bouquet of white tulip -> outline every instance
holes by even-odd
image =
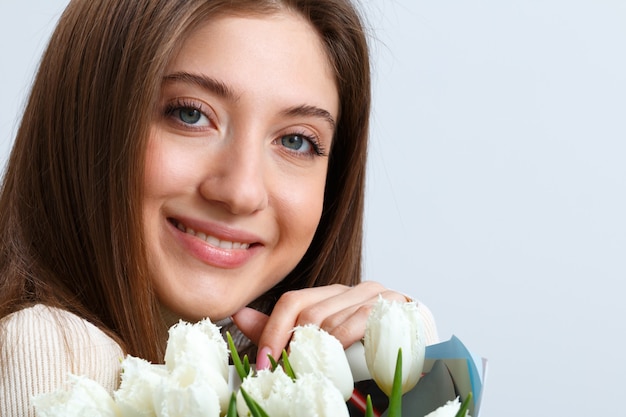
[[[290,346],[290,353],[283,351],[282,366],[272,357],[272,370],[263,370],[253,373],[246,357],[241,360],[229,334],[228,339],[234,364],[242,381],[236,400],[238,415],[255,417],[308,416],[349,416],[346,402],[352,394],[354,383],[348,362],[342,346],[338,340],[326,332],[313,325],[295,327]]]
[[[231,337],[227,334],[228,343],[222,338],[219,328],[207,319],[194,324],[181,321],[170,329],[164,365],[157,365],[129,355],[122,362],[121,385],[112,395],[94,381],[84,377],[71,375],[69,389],[36,396],[32,401],[38,417],[77,417],[81,416],[106,417],[245,417],[297,417],[350,416],[346,401],[352,396],[355,382],[346,354],[338,340],[314,325],[296,327],[289,348],[278,360],[271,358],[272,370],[255,371],[246,356],[240,358]],[[388,417],[401,417],[402,394],[414,388],[423,373],[425,345],[419,317],[415,303],[394,303],[380,298],[369,317],[364,342],[366,370],[389,398]],[[433,411],[425,417],[466,417],[471,394],[461,403],[458,397]],[[231,358],[241,381],[229,380],[229,349]],[[369,395],[365,415],[374,417]],[[231,388],[240,381],[237,389]]]

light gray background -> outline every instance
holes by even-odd
[[[424,300],[436,315],[442,340],[456,334],[476,353],[489,359],[488,381],[481,417],[623,415],[626,366],[624,339],[626,309],[620,280],[626,278],[626,2],[619,0],[490,0],[460,1],[366,0],[363,5],[372,31],[375,81],[366,232],[366,276]],[[42,0],[19,3],[0,0],[0,158],[5,161],[36,62],[66,0]]]

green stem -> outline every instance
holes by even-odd
[[[391,395],[389,398],[390,404],[388,410],[388,417],[401,417],[402,413],[402,349],[400,348],[398,352]]]
[[[236,396],[234,392],[233,392],[230,399],[229,406],[227,414],[227,417],[238,417],[236,405]]]
[[[243,388],[240,388],[240,391],[250,411],[251,417],[270,417],[257,402],[251,397],[249,395]]]
[[[277,361],[270,355],[268,355],[268,358],[271,364],[271,370],[272,372],[276,370],[276,369],[279,365]]]
[[[292,378],[292,380],[296,380],[296,376],[294,371],[290,364],[286,350],[282,350],[282,357],[284,370],[286,374]]]
[[[366,409],[364,417],[374,417],[373,405],[372,404],[371,396],[368,393],[366,400]]]
[[[242,380],[248,376],[248,373],[245,368],[242,362],[238,353],[232,337],[228,331],[226,334],[229,348],[234,365],[241,380]]]

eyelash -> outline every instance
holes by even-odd
[[[166,117],[173,118],[175,113],[175,112],[183,110],[197,110],[213,124],[214,124],[213,118],[207,114],[203,109],[204,106],[192,100],[185,98],[178,98],[167,104],[163,112]],[[280,135],[279,140],[286,136],[301,136],[304,140],[308,141],[312,148],[311,154],[318,156],[328,156],[327,152],[316,135],[309,134],[302,130],[295,130]],[[174,120],[177,124],[181,125],[190,130],[202,130],[202,127],[196,127],[190,124],[188,124],[177,118]],[[288,152],[302,156],[302,152],[291,151],[286,148]]]
[[[186,123],[179,119],[174,117],[175,116],[175,112],[183,110],[195,110],[201,113],[202,116],[206,117],[211,124],[215,124],[212,116],[207,114],[204,110],[204,106],[200,104],[193,100],[185,98],[178,98],[173,101],[168,103],[167,104],[163,112],[164,115],[169,118],[174,118],[176,123],[185,127],[190,130],[203,130],[204,126],[195,126]]]
[[[320,142],[318,136],[309,134],[301,130],[295,130],[290,132],[280,135],[280,138],[287,136],[300,136],[309,142],[312,148],[312,153],[316,156],[328,156],[325,149]],[[289,151],[298,154],[302,154],[301,152]]]

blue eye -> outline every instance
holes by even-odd
[[[172,115],[178,118],[181,122],[185,124],[200,127],[204,127],[208,126],[212,123],[207,116],[203,114],[201,110],[191,107],[180,107],[172,111]]]
[[[165,116],[175,123],[183,126],[183,127],[196,129],[201,128],[201,129],[211,127],[214,121],[208,116],[202,104],[190,99],[181,98],[167,104],[164,110]]]
[[[289,134],[281,137],[281,144],[287,148],[294,151],[303,152],[309,152],[311,147],[311,143],[309,139],[303,135],[297,134]]]
[[[181,121],[188,124],[197,124],[201,119],[203,115],[199,110],[191,108],[187,108],[178,110],[178,115]]]

